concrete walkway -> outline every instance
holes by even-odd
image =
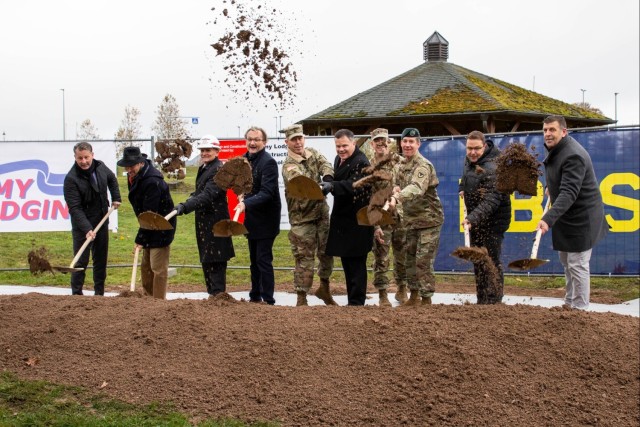
[[[611,305],[591,303],[588,312],[610,312],[625,315],[640,317],[640,298],[623,303]],[[51,295],[71,295],[70,288],[50,287],[37,287],[6,285],[0,285],[0,295],[12,295],[36,292]],[[562,306],[563,300],[559,298],[519,296],[509,296],[505,295],[502,302],[508,305],[524,304],[550,308]],[[476,296],[472,294],[456,294],[436,293],[433,298],[433,304],[456,304],[461,305],[467,303],[476,304]],[[275,292],[276,305],[283,306],[295,306],[297,297],[295,293]],[[166,299],[208,299],[208,294],[204,292],[176,293],[169,292]],[[369,294],[365,305],[378,305],[378,294]],[[242,292],[231,292],[230,295],[237,299],[249,299],[248,291]],[[334,300],[340,305],[347,305],[347,295],[335,295]],[[322,301],[313,296],[308,296],[308,305],[324,305]],[[389,298],[394,307],[400,304],[394,300],[394,294],[389,294]],[[85,296],[93,295],[92,291],[85,291]],[[118,294],[107,292],[105,296],[115,296]]]

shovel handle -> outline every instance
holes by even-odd
[[[86,239],[85,241],[73,259],[70,265],[70,268],[74,268],[75,265],[78,261],[81,256],[93,239]],[[97,233],[101,227],[108,218],[115,208],[114,206],[111,206],[108,211],[98,224],[93,231]]]
[[[138,263],[138,262],[140,247],[136,245],[135,251],[134,252],[134,256],[132,273],[130,286],[130,290],[131,292],[135,291],[135,286]]]
[[[531,255],[530,259],[536,259],[542,234],[542,230],[538,229],[535,236],[534,243],[532,249]],[[550,205],[550,197],[548,197],[543,210],[542,217],[546,214],[549,209]]]
[[[465,247],[470,247],[470,239],[469,226],[466,222],[463,227],[464,231],[464,241]],[[467,214],[467,211],[465,201],[464,203],[464,198],[461,198],[461,201],[463,209],[463,216],[466,221]]]
[[[234,222],[238,222],[237,221],[239,217],[241,212],[239,211],[241,210],[235,210],[235,213],[232,221]]]
[[[167,221],[171,219],[172,218],[177,215],[178,211],[176,210],[174,210],[172,211],[164,217]]]

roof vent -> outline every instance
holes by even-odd
[[[448,47],[449,43],[445,38],[436,31],[423,43],[423,59],[426,61],[442,61],[446,62],[448,58]]]

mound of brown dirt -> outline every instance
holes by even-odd
[[[639,319],[619,315],[555,310],[526,306],[437,305],[415,308],[341,307],[279,307],[241,302],[217,305],[211,300],[162,300],[150,299],[25,295],[0,297],[0,368],[17,373],[19,377],[82,386],[131,402],[173,402],[196,421],[206,417],[236,417],[247,421],[260,420],[280,421],[284,426],[517,425],[585,425],[626,426],[639,425]]]

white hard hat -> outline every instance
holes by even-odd
[[[220,150],[221,146],[219,141],[215,136],[211,135],[206,135],[202,137],[201,138],[198,142],[197,148],[200,149],[208,148],[212,148]]]

